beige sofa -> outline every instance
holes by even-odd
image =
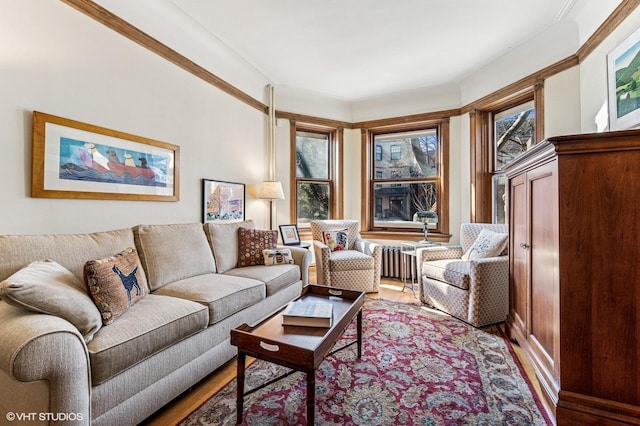
[[[84,282],[84,266],[87,261],[113,255],[131,246],[136,249],[147,281],[148,295],[132,289],[131,295],[145,295],[109,325],[86,326],[89,319],[81,316],[85,301],[82,297],[72,304],[71,299],[61,299],[58,306],[53,283],[45,282],[39,287],[21,288],[24,296],[31,297],[40,290],[52,295],[41,300],[63,311],[57,316],[19,307],[5,294],[0,303],[0,416],[3,422],[9,412],[28,420],[20,424],[96,425],[135,424],[146,418],[236,355],[236,348],[230,344],[230,330],[243,323],[254,323],[274,312],[299,295],[303,286],[307,284],[311,253],[306,249],[290,248],[296,264],[286,264],[237,267],[239,227],[254,228],[252,221],[230,224],[195,224],[143,225],[132,228],[88,234],[0,236],[0,282],[8,282],[32,262],[50,258]]]

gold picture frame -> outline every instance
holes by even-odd
[[[179,201],[179,166],[180,148],[175,145],[44,113],[33,111],[33,139],[31,196],[43,198],[98,199],[158,201]]]

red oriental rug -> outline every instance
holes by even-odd
[[[316,425],[550,425],[549,418],[527,379],[509,344],[496,326],[479,329],[426,307],[367,298],[363,312],[363,356],[358,360],[355,345],[327,357],[316,372]],[[304,373],[297,372],[245,397],[244,423],[250,425],[306,425],[306,383]],[[234,379],[183,421],[181,425],[235,425],[236,383]],[[246,369],[246,389],[252,389],[289,370],[282,367],[259,360]],[[355,339],[355,324],[351,324],[336,347]]]

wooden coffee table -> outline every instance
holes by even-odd
[[[364,293],[356,291],[313,285],[309,285],[303,289],[300,300],[329,303],[333,305],[333,322],[331,328],[323,328],[292,326],[282,326],[282,310],[254,326],[244,324],[231,331],[231,344],[238,347],[237,372],[237,423],[242,424],[244,396],[245,396],[297,371],[305,372],[307,380],[307,398],[306,403],[308,424],[314,424],[315,416],[315,371],[326,356],[357,343],[357,355],[360,359],[362,352],[362,307],[364,303]],[[246,356],[250,356],[290,368],[292,371],[246,393],[244,391],[245,369]],[[355,317],[357,317],[357,340],[331,352],[335,344]]]

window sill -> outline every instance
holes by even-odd
[[[424,237],[423,232],[382,231],[361,231],[360,233],[362,238],[374,240],[387,240],[410,241],[421,241]],[[450,234],[434,233],[429,233],[428,236],[429,240],[441,243],[449,243],[451,236]]]

